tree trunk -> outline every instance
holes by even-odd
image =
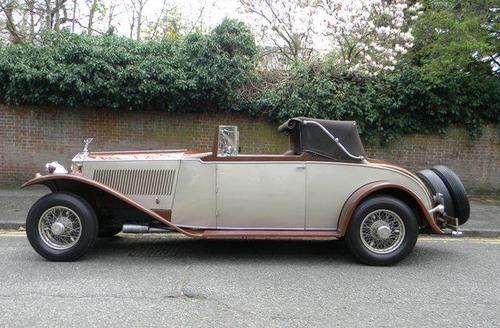
[[[77,0],[73,0],[73,4],[72,19],[72,25],[71,30],[74,34],[75,28],[76,11],[77,5]]]
[[[130,28],[129,38],[132,39],[133,37],[133,35],[135,27],[135,9],[133,9],[132,13],[132,17],[131,21]]]
[[[107,30],[108,32],[111,30],[112,26],[112,24],[114,16],[114,11],[117,5],[115,1],[112,1],[110,5],[109,10],[107,26]]]
[[[47,29],[52,29],[52,7],[51,0],[45,0],[45,5],[46,14],[45,12],[46,20],[45,24]]]
[[[33,0],[29,0],[31,1],[27,1],[28,8],[29,12],[30,20],[29,34],[29,38],[30,42],[33,42],[35,38],[35,9],[34,4],[35,6],[35,1]]]
[[[90,7],[88,24],[87,29],[87,33],[88,35],[92,35],[93,29],[94,16],[97,9],[98,1],[99,0],[93,0]]]
[[[54,17],[55,15],[54,24],[54,30],[58,31],[60,26],[60,8],[61,4],[60,0],[55,0],[55,9],[54,7],[55,12]]]
[[[6,28],[9,33],[9,38],[11,42],[15,44],[20,43],[23,41],[21,36],[16,26],[14,19],[14,12],[16,3],[13,1],[9,1],[3,8],[6,18]]]
[[[142,0],[139,4],[139,6],[137,14],[137,25],[136,36],[137,40],[140,40],[141,38],[142,17],[143,7]]]

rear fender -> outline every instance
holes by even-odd
[[[434,232],[438,234],[444,234],[437,224],[433,216],[418,197],[410,190],[402,186],[385,181],[377,181],[365,185],[356,190],[347,200],[344,205],[341,212],[339,221],[338,230],[341,235],[345,234],[355,210],[362,201],[373,194],[383,194],[385,190],[389,194],[411,199],[417,206],[418,212],[418,216],[426,221]]]

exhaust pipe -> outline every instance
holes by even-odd
[[[161,228],[135,224],[124,224],[122,228],[122,232],[125,233],[164,233],[172,231],[168,228]]]

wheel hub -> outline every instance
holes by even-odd
[[[51,225],[51,230],[52,234],[58,236],[64,233],[65,227],[63,223],[59,222],[56,222]]]
[[[386,239],[390,237],[391,235],[391,230],[389,226],[387,225],[382,225],[377,229],[377,233],[378,237],[382,239]]]

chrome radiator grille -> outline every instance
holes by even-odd
[[[93,173],[93,179],[124,194],[131,195],[171,195],[175,178],[175,169],[95,169]]]

